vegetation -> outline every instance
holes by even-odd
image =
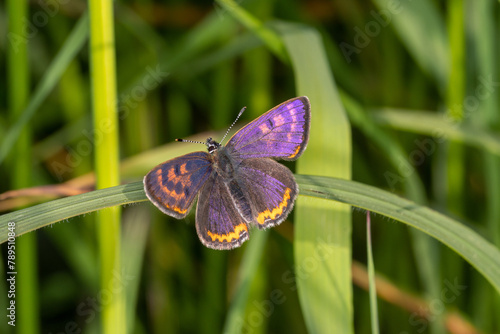
[[[0,333],[481,333],[500,333],[500,135],[498,47],[499,2],[447,0],[299,1],[232,0],[202,1],[8,1],[2,10],[0,25],[5,28],[0,43],[1,84],[0,99],[0,241],[1,245],[0,306],[9,317],[11,301],[15,299],[15,317],[0,321]],[[148,203],[140,180],[152,167],[171,158],[205,148],[198,144],[174,143],[175,137],[205,141],[206,137],[220,138],[244,105],[248,108],[232,131],[293,96],[308,95],[312,105],[311,130],[307,151],[296,163],[284,163],[295,172],[301,193],[291,216],[278,227],[264,231],[251,230],[250,240],[234,251],[207,250],[196,238],[194,213],[180,221],[167,216]]]

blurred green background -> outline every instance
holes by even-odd
[[[114,28],[116,60],[116,98],[109,103],[116,108],[119,129],[94,124],[92,97],[101,79],[92,67],[88,19],[96,18],[85,0],[12,0],[0,4],[0,167],[0,209],[3,213],[94,188],[95,149],[105,132],[118,135],[121,183],[139,181],[157,163],[205,147],[172,142],[176,138],[204,140],[210,135],[219,140],[244,105],[248,107],[233,131],[288,98],[311,92],[312,116],[311,134],[335,135],[345,113],[349,122],[340,140],[324,140],[325,150],[311,143],[311,152],[298,163],[285,163],[293,170],[304,174],[324,157],[324,170],[352,170],[352,179],[396,193],[461,221],[498,247],[500,243],[500,135],[498,47],[500,22],[499,1],[448,0],[298,1],[275,0],[201,1],[114,1],[114,20],[103,24]],[[348,268],[341,276],[353,282],[352,290],[336,291],[347,304],[339,303],[345,312],[344,323],[331,329],[329,315],[338,311],[309,300],[298,291],[329,291],[328,280],[319,285],[305,276],[317,274],[298,261],[294,216],[270,232],[252,232],[251,240],[237,250],[224,252],[205,249],[196,237],[193,213],[179,221],[166,216],[147,202],[121,209],[121,266],[108,287],[99,281],[102,244],[98,242],[95,213],[74,218],[20,237],[17,246],[17,328],[8,325],[5,316],[0,322],[0,333],[102,333],[102,320],[125,322],[128,333],[318,333],[337,332],[376,333],[371,323],[366,270],[366,212],[354,210],[345,230]],[[446,247],[405,226],[375,214],[371,219],[374,264],[378,279],[378,330],[383,333],[500,333],[500,297],[487,281],[458,255]],[[125,295],[124,317],[115,319],[101,312],[113,293]],[[8,307],[6,274],[0,276],[0,309]],[[308,69],[325,74],[316,80],[304,77]],[[2,267],[6,268],[7,244],[2,244]],[[331,226],[341,221],[324,219],[321,223]],[[321,317],[308,315],[322,308]],[[301,230],[310,222],[302,220]]]

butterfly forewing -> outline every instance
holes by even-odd
[[[188,213],[198,192],[208,179],[213,170],[213,164],[211,155],[205,152],[195,152],[179,157],[175,158],[159,165],[152,169],[144,178],[145,192],[150,201],[162,211],[167,214],[177,218],[184,218]]]
[[[287,101],[277,106],[253,121],[241,129],[231,138],[226,146],[232,153],[235,158],[245,159],[252,158],[265,157],[278,158],[288,160],[295,160],[301,155],[307,145],[309,135],[310,119],[310,104],[307,97],[298,97]]]

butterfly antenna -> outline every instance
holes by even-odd
[[[228,129],[223,137],[220,142],[222,144],[223,141],[228,134],[231,129],[236,123],[240,117],[246,109],[247,108],[246,106],[242,108],[235,120]]]
[[[180,142],[182,142],[197,143],[205,145],[206,144],[205,142],[197,141],[189,140],[185,139],[181,139],[177,138],[176,140],[175,138],[175,141]]]

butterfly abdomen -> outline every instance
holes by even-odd
[[[237,207],[238,211],[247,222],[251,222],[253,220],[253,216],[251,206],[248,199],[245,195],[240,184],[236,179],[233,179],[226,183],[226,185],[233,201]]]

